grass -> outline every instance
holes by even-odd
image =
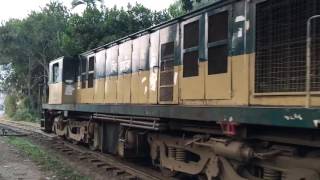
[[[52,179],[56,179],[61,180],[61,179],[72,180],[89,180],[89,178],[81,175],[75,171],[70,167],[66,165],[60,160],[56,157],[50,154],[37,145],[34,144],[28,140],[24,138],[18,137],[8,137],[7,142],[12,145],[13,145],[19,150],[26,154],[29,158],[40,166],[42,171],[53,173]]]

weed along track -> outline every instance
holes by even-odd
[[[109,178],[114,179],[137,180],[143,179],[148,180],[161,180],[168,179],[167,177],[163,177],[159,172],[144,165],[138,165],[132,162],[129,162],[114,156],[90,150],[90,149],[80,144],[70,143],[66,140],[62,138],[58,137],[54,135],[45,133],[40,130],[40,127],[36,127],[28,124],[24,124],[6,121],[0,121],[0,136],[2,131],[6,132],[7,136],[11,136],[24,137],[39,145],[51,150],[50,153],[54,153],[57,155],[70,162],[72,166],[80,164],[80,169],[83,169],[83,167],[87,167],[88,169],[96,171],[100,174],[98,177],[94,177],[94,179],[100,179]]]
[[[11,129],[9,129],[5,127],[0,126],[0,136],[13,137],[23,137],[28,136],[28,134],[15,131]]]

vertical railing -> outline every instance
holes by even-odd
[[[317,19],[315,18],[320,18],[320,15],[317,15],[310,17],[307,22],[307,29],[306,54],[306,102],[305,107],[308,108],[310,107],[310,103],[311,89],[311,40],[312,42],[311,33],[311,26],[312,20]]]

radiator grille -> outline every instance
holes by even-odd
[[[255,74],[255,92],[258,93],[283,92],[301,92],[305,91],[306,67],[306,35],[307,19],[312,16],[320,13],[320,0],[269,0],[262,3],[257,4],[256,11],[256,51]],[[320,45],[320,20],[315,20],[312,24],[312,49],[311,90],[314,91],[320,91],[320,61],[319,57]]]

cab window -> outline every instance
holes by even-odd
[[[94,84],[94,73],[95,67],[94,69],[95,65],[95,57],[93,56],[91,56],[88,61],[89,61],[88,64],[89,68],[88,66],[88,88],[93,88]]]
[[[87,76],[86,77],[87,73],[86,75],[87,65],[87,59],[83,57],[81,59],[81,69],[80,67],[81,71],[81,88],[84,89],[86,88],[86,84]]]
[[[59,70],[59,63],[55,63],[54,65],[53,63],[52,70],[52,82],[55,83],[59,82],[59,75],[60,77],[59,73],[60,75]]]

